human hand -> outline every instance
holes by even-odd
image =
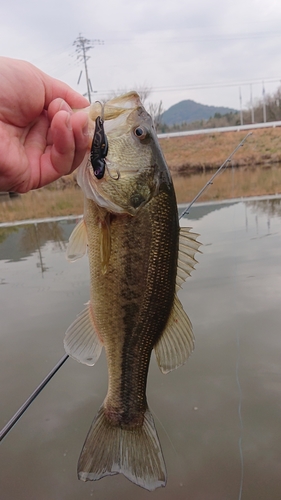
[[[8,58],[0,57],[0,191],[15,191],[21,193],[41,187],[54,181],[63,175],[69,174],[81,163],[86,152],[89,140],[88,131],[88,116],[84,111],[73,112],[71,108],[83,108],[89,105],[88,101],[77,93],[64,83],[51,77],[27,62]]]

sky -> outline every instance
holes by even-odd
[[[98,2],[94,0],[50,0],[46,1],[30,0],[2,0],[0,22],[0,55],[27,60],[52,76],[66,82],[83,95],[87,90],[83,60],[78,59],[73,43],[80,36],[88,39],[93,47],[87,51],[87,65],[93,91],[91,97],[92,101],[104,99],[123,91],[146,89],[150,90],[147,101],[158,105],[161,100],[164,111],[181,100],[191,99],[202,104],[230,107],[236,109],[249,108],[252,102],[262,99],[264,89],[266,94],[273,94],[281,84],[281,0],[196,0],[103,0]]]

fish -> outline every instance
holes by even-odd
[[[160,369],[165,374],[185,363],[194,348],[194,336],[191,322],[176,294],[197,263],[195,255],[199,250],[198,235],[189,228],[180,228],[176,198],[171,176],[159,144],[151,116],[147,113],[137,93],[133,91],[102,104],[97,102],[88,108],[89,124],[93,138],[92,149],[78,168],[77,181],[84,194],[85,205],[83,218],[75,228],[69,239],[67,256],[72,262],[88,253],[90,277],[90,301],[66,331],[64,345],[66,353],[79,362],[93,367],[104,347],[108,366],[108,391],[104,401],[92,423],[78,461],[78,478],[83,481],[95,480],[120,473],[137,485],[150,491],[166,486],[167,476],[165,462],[153,418],[146,397],[147,376],[153,349]],[[99,156],[99,143],[104,154]]]

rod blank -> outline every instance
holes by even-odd
[[[16,423],[26,410],[38,395],[47,384],[69,357],[66,353],[61,359],[44,379],[40,384],[30,396],[14,415],[0,432],[0,443]]]

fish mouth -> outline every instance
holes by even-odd
[[[104,193],[99,187],[103,182],[107,182],[107,178],[97,181],[93,175],[91,166],[88,158],[85,158],[84,163],[78,168],[77,179],[78,184],[82,189],[86,197],[87,198],[93,200],[98,206],[107,210],[112,213],[121,214],[127,214],[135,216],[141,208],[151,200],[152,196],[158,192],[158,183],[156,183],[154,190],[149,193],[146,193],[146,197],[143,193],[134,190],[122,204],[117,204]],[[114,182],[118,183],[120,181],[116,179]]]
[[[97,188],[97,183],[91,172],[92,168],[89,164],[88,154],[78,169],[77,178],[77,182],[83,191],[86,198],[94,201],[99,207],[104,208],[113,213],[117,213],[121,214],[126,212],[126,210],[101,194]]]
[[[113,99],[102,105],[98,101],[89,108],[89,115],[90,123],[97,119],[101,116],[102,135],[108,140],[108,151],[104,157],[99,150],[99,136],[97,132],[97,146],[95,143],[95,160],[99,160],[99,153],[102,159],[98,166],[102,163],[102,176],[98,176],[92,167],[92,156],[93,143],[91,147],[90,159],[88,153],[77,171],[77,182],[82,189],[86,198],[93,200],[98,206],[116,214],[126,214],[134,215],[157,193],[159,181],[158,177],[159,173],[150,154],[138,157],[138,144],[143,143],[146,151],[150,151],[150,139],[153,144],[154,132],[151,118],[142,105],[137,92],[130,92],[122,96]],[[124,153],[121,147],[129,149],[132,160],[126,162],[122,160]],[[121,149],[121,153],[117,152]]]

